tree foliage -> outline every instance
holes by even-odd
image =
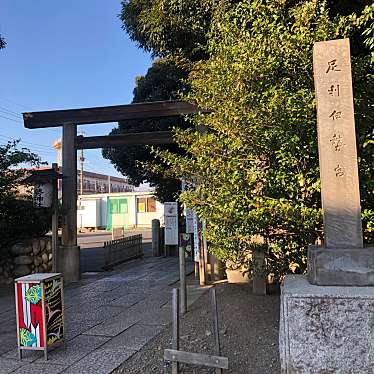
[[[372,67],[369,56],[373,49],[373,5],[371,0],[303,0],[210,1],[206,0],[129,0],[121,2],[123,27],[141,47],[157,56],[182,58],[195,63],[189,79],[192,89],[185,99],[214,110],[211,115],[199,116],[190,121],[193,126],[204,125],[209,132],[206,136],[190,128],[186,131],[176,130],[176,138],[186,154],[160,150],[154,152],[156,162],[149,159],[147,172],[174,177],[188,177],[192,187],[180,198],[209,222],[207,234],[216,254],[223,259],[243,259],[242,250],[253,247],[252,238],[256,235],[265,236],[268,271],[279,276],[290,271],[303,272],[306,264],[305,253],[308,244],[322,237],[322,226],[314,92],[312,68],[312,48],[315,41],[347,37],[351,39],[361,194],[365,237],[367,241],[373,240],[374,221],[372,160],[373,155],[374,133],[372,129],[373,83]],[[199,183],[195,186],[191,181],[197,179]]]
[[[5,47],[6,43],[4,38],[0,35],[0,49],[6,48]]]
[[[156,56],[168,57],[178,55],[193,61],[205,59],[209,56],[208,49],[209,33],[212,23],[228,10],[234,8],[240,1],[236,0],[125,0],[122,3],[122,10],[120,16],[124,30],[128,33],[131,39],[137,42],[140,47]],[[329,0],[326,2],[332,16],[341,15],[349,15],[353,12],[359,13],[367,6],[371,4],[372,0]],[[289,0],[283,5],[287,9],[291,8],[300,3],[300,0]]]
[[[30,193],[25,192],[21,199],[19,196],[19,187],[26,174],[25,165],[37,166],[41,163],[38,156],[24,148],[20,149],[17,148],[18,141],[14,142],[9,142],[5,145],[0,146],[0,255],[13,243],[21,239],[43,235],[47,232],[50,226],[50,216],[49,211],[42,209],[37,209],[33,207],[32,197]]]
[[[212,37],[209,33],[212,24],[219,22],[221,15],[225,14],[229,9],[234,9],[240,1],[234,0],[126,0],[122,2],[122,10],[120,17],[123,23],[123,29],[127,31],[130,37],[142,48],[156,56],[163,56],[165,59],[156,62],[146,75],[140,79],[134,92],[134,102],[174,99],[178,97],[177,91],[188,89],[182,82],[191,67],[191,61],[206,60],[209,56],[208,40]],[[158,197],[162,200],[173,198],[178,191],[179,183],[163,178],[161,174],[154,174],[144,168],[144,162],[152,160],[146,147],[132,147],[126,150],[106,150],[103,155],[111,160],[119,170],[130,176],[132,182],[136,184],[149,180],[156,188]],[[172,123],[176,126],[185,125],[185,121],[171,120],[158,120],[156,121],[134,121],[119,125],[115,133],[130,131],[151,131],[158,129],[169,129]],[[354,11],[359,12],[371,1],[365,0],[360,0],[353,2],[349,0],[329,0],[328,3],[332,16],[339,14],[348,15]],[[362,52],[362,43],[355,41],[362,36],[358,30],[350,36],[355,38],[352,44],[355,51]],[[290,9],[298,4],[300,0],[289,0],[283,4],[285,9]],[[153,159],[153,163],[162,161]]]
[[[153,161],[154,157],[147,146],[127,146],[105,149],[103,151],[103,156],[111,161],[120,172],[128,176],[131,184],[138,185],[144,182],[149,182],[151,186],[155,187],[157,196],[160,201],[174,200],[180,189],[180,184],[179,179],[171,178],[165,178],[162,172],[153,172],[143,166],[143,163]],[[174,100],[178,98],[179,93],[184,91],[186,87],[183,81],[187,78],[188,74],[185,67],[177,65],[172,59],[157,59],[144,77],[137,77],[133,103],[142,102],[166,100]],[[119,123],[118,128],[112,130],[111,134],[162,131],[170,130],[175,126],[185,129],[187,125],[185,119],[176,117],[177,118],[170,118],[147,120],[133,120]],[[161,148],[166,149],[177,153],[181,153],[179,147],[175,145],[166,145]]]
[[[205,135],[192,129],[176,131],[176,138],[185,155],[159,150],[154,153],[169,167],[168,173],[174,176],[185,176],[191,182],[197,178],[199,183],[181,195],[181,199],[208,221],[207,235],[214,252],[223,260],[235,258],[239,251],[253,248],[253,237],[257,235],[265,238],[265,249],[267,260],[267,272],[279,277],[290,271],[303,272],[306,267],[306,250],[308,245],[322,238],[322,223],[316,125],[316,110],[313,79],[312,58],[313,44],[318,41],[353,36],[358,43],[363,43],[363,38],[357,39],[357,26],[345,15],[334,14],[324,1],[311,0],[299,2],[282,0],[246,0],[220,15],[212,25],[208,40],[209,59],[196,63],[190,76],[191,92],[184,98],[214,111],[208,115],[201,115],[192,119],[192,124],[205,126],[209,131]],[[369,53],[363,54],[364,48],[358,48],[356,55],[352,58],[361,192],[365,239],[373,241],[374,184],[372,172],[373,104],[374,83]],[[150,170],[161,171],[157,165],[149,165]]]
[[[179,54],[193,60],[199,60],[206,57],[206,48],[209,28],[216,8],[225,6],[225,2],[216,0],[178,0],[174,1],[164,0],[128,0],[122,2],[122,11],[120,17],[123,23],[123,28],[129,35],[131,39],[137,42],[140,47],[152,53],[157,56],[167,56]]]

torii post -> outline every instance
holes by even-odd
[[[80,280],[80,249],[77,245],[77,149],[89,149],[129,145],[153,145],[173,143],[172,133],[168,131],[126,134],[90,137],[77,137],[77,125],[106,123],[137,119],[145,119],[169,117],[188,114],[207,113],[208,111],[199,109],[196,105],[179,101],[160,101],[113,106],[86,108],[23,113],[24,126],[30,129],[54,127],[62,127],[63,132],[62,161],[62,201],[63,209],[62,232],[62,245],[59,256],[61,267],[58,271],[62,272],[66,282],[76,282]]]

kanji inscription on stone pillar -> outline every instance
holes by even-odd
[[[359,185],[356,144],[350,52],[349,38],[316,43],[313,52],[314,73],[317,107],[318,143],[321,184],[322,206],[324,213],[325,248],[363,248]]]

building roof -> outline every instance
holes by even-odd
[[[27,174],[23,180],[22,179],[23,183],[42,182],[46,183],[51,181],[55,179],[61,179],[63,175],[54,169],[49,167],[38,167],[40,168],[35,168],[27,169]]]
[[[106,174],[97,173],[83,170],[83,174],[84,176],[93,178],[100,179],[107,181],[109,176],[110,176],[110,178],[111,182],[115,182],[128,183],[128,179],[125,177],[122,178],[108,175]],[[79,177],[80,172],[79,168],[77,171]]]
[[[154,197],[155,193],[151,191],[146,191],[138,192],[134,191],[130,191],[128,192],[121,192],[105,193],[101,193],[85,195],[79,195],[80,200],[81,199],[92,199],[110,197],[122,197],[129,196],[150,197]]]

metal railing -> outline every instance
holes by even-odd
[[[138,234],[118,239],[104,242],[104,256],[105,262],[104,269],[108,269],[115,265],[131,259],[141,257],[145,254],[143,253],[142,238],[142,234]]]

